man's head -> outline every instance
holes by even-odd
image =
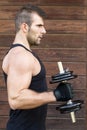
[[[21,26],[23,25],[23,29],[26,25],[28,29],[27,35],[26,36],[28,41],[31,45],[34,44],[39,44],[43,34],[46,33],[44,26],[44,24],[43,20],[45,16],[46,16],[44,11],[38,7],[33,5],[27,5],[23,7],[20,9],[20,10],[17,14],[15,20],[15,26],[16,32],[20,32],[18,31],[22,28]]]
[[[15,18],[15,25],[16,31],[17,33],[20,29],[20,25],[23,23],[25,23],[29,25],[30,27],[32,23],[32,13],[37,13],[40,17],[45,18],[46,15],[44,11],[40,8],[34,5],[27,4],[29,5],[26,5],[20,9]]]

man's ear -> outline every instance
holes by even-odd
[[[26,23],[22,23],[21,26],[21,28],[24,33],[28,32],[29,28],[29,27]]]

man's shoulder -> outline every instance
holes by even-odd
[[[9,60],[10,64],[17,65],[18,67],[22,67],[20,66],[25,67],[27,68],[29,66],[33,66],[34,62],[34,57],[31,52],[29,52],[23,49],[14,49],[16,50],[12,50],[9,54]]]

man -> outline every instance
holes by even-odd
[[[14,41],[10,49],[7,54],[4,58],[3,60],[2,67],[4,74],[7,87],[8,95],[8,100],[10,107],[11,108],[6,130],[46,130],[45,122],[46,120],[47,108],[47,104],[51,102],[60,101],[66,101],[72,98],[72,95],[71,86],[63,83],[58,86],[54,91],[50,92],[47,91],[46,76],[46,74],[45,69],[43,64],[39,58],[31,49],[31,45],[36,45],[40,44],[40,42],[43,36],[46,32],[45,28],[44,27],[44,23],[43,18],[44,20],[44,15],[43,11],[39,8],[35,6],[31,5],[27,5],[20,9],[20,10],[16,16],[15,22],[16,34]]]

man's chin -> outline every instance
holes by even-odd
[[[36,46],[40,45],[40,42],[36,43],[31,44],[31,46]]]

